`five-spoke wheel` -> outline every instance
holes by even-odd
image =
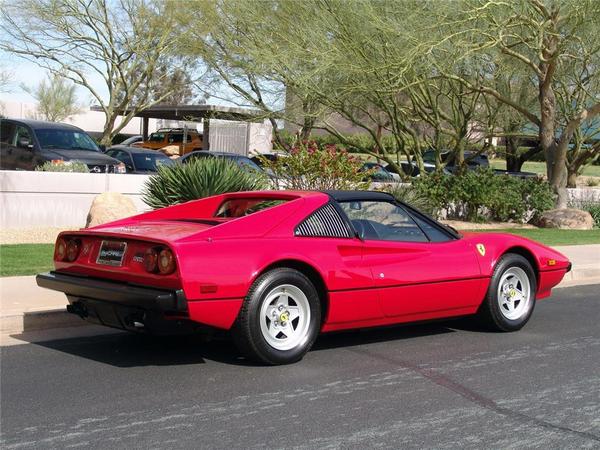
[[[234,339],[239,349],[249,358],[270,364],[282,364],[294,362],[302,358],[314,342],[319,331],[321,316],[319,297],[314,285],[302,272],[289,268],[276,268],[262,275],[253,284],[245,300],[233,330]]]
[[[502,256],[496,265],[485,300],[482,304],[479,313],[480,317],[494,329],[502,331],[513,331],[522,328],[528,321],[533,311],[535,305],[536,279],[534,271],[529,261],[522,256],[517,254],[508,253]]]

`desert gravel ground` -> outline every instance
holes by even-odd
[[[14,244],[37,243],[54,243],[59,232],[65,230],[65,228],[49,227],[42,227],[40,228],[4,228],[0,229],[0,244]]]

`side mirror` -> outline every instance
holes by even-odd
[[[107,149],[106,146],[107,145],[101,144],[97,146],[99,147],[99,148],[102,152],[106,152]]]
[[[30,139],[27,137],[19,137],[17,144],[17,147],[22,148],[31,149],[34,147],[33,146]]]

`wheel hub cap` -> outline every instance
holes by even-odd
[[[512,267],[505,271],[501,278],[498,288],[498,292],[497,297],[500,311],[503,316],[510,320],[516,320],[527,314],[531,300],[531,289],[529,279],[524,270],[518,267]]]

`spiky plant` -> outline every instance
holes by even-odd
[[[143,201],[152,208],[156,209],[188,201],[228,192],[248,191],[264,189],[268,187],[268,180],[263,174],[244,171],[234,163],[224,158],[197,158],[185,164],[176,164],[172,166],[165,166],[159,167],[157,174],[151,177],[146,181],[142,196]]]

